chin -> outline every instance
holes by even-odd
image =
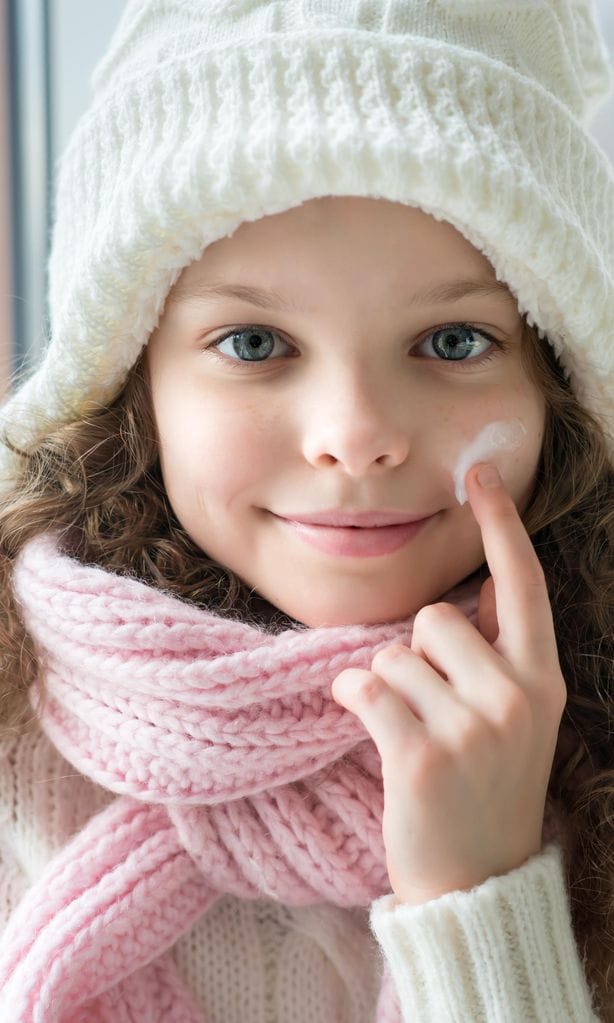
[[[341,602],[337,602],[332,606],[311,606],[307,608],[295,606],[283,609],[285,613],[309,628],[337,627],[344,626],[389,624],[410,617],[414,612],[413,605],[382,607],[381,603],[377,608],[371,604],[363,606],[349,605],[344,606]]]

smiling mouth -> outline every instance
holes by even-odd
[[[415,521],[376,526],[364,526],[348,525],[340,526],[322,525],[276,516],[278,520],[297,537],[309,546],[329,555],[347,557],[373,557],[391,554],[408,544],[434,516],[432,515]]]
[[[284,519],[309,525],[339,528],[375,528],[408,524],[429,518],[433,513],[429,511],[417,514],[400,511],[358,510],[354,511],[340,508],[312,513],[293,513],[276,516]]]

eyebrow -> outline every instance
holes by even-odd
[[[192,299],[223,298],[233,298],[264,309],[273,309],[286,312],[305,314],[306,310],[273,289],[266,289],[255,286],[231,283],[197,281],[191,284],[177,285],[171,299],[173,303]],[[433,283],[413,295],[406,304],[407,308],[436,303],[454,303],[469,295],[495,296],[507,298],[515,303],[514,297],[505,284],[497,279],[463,279]]]

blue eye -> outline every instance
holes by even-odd
[[[507,344],[470,324],[457,323],[439,327],[425,336],[411,351],[416,353],[428,343],[435,354],[433,361],[462,364],[470,363],[480,365],[507,349]],[[229,332],[208,346],[217,356],[235,363],[238,369],[241,363],[264,363],[270,361],[272,356],[296,355],[295,349],[281,337],[277,331],[257,325],[249,325]]]
[[[487,352],[493,344],[502,349],[503,345],[488,334],[469,324],[460,323],[440,327],[428,334],[418,345],[418,349],[428,342],[432,344],[432,348],[443,361],[449,362],[484,361],[480,358],[485,352],[479,350],[481,344],[488,342]],[[474,339],[478,335],[482,340],[476,344]]]
[[[262,362],[267,361],[269,356],[273,353],[275,346],[274,338],[279,338],[277,332],[258,326],[251,326],[245,328],[241,328],[224,336],[213,343],[212,347],[217,348],[224,354],[232,358],[235,357],[240,361]],[[231,350],[226,352],[222,351],[221,344],[229,344]],[[291,347],[282,341],[286,348]]]

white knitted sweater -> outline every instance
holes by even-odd
[[[597,1020],[572,930],[555,822],[546,818],[543,852],[506,876],[491,878],[470,892],[454,892],[417,907],[395,905],[394,895],[381,897],[368,909],[349,910],[330,905],[293,909],[266,899],[251,902],[224,895],[175,946],[174,953],[180,971],[202,1008],[207,1023],[373,1023],[383,961],[388,959],[407,1023],[585,1023]],[[39,876],[51,855],[95,813],[116,797],[75,771],[38,729],[29,735],[0,741],[0,925],[4,923],[27,887]]]

